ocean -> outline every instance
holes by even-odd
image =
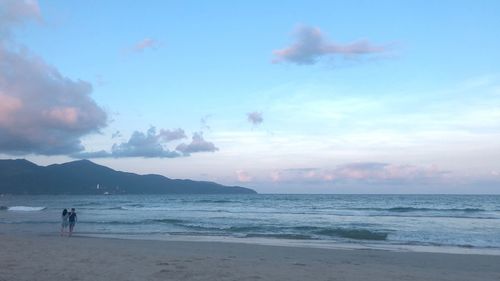
[[[23,196],[5,195],[0,197],[0,232],[59,234],[61,209],[75,207],[78,215],[78,223],[75,229],[77,235],[134,239],[165,239],[226,241],[319,247],[340,247],[413,250],[424,249],[435,251],[472,253],[488,251],[500,254],[500,195],[279,195],[251,194],[247,195],[163,195]]]

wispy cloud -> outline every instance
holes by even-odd
[[[247,120],[254,125],[258,125],[262,123],[263,121],[263,116],[262,112],[259,112],[255,111],[253,112],[247,113]]]
[[[285,169],[272,171],[270,175],[271,180],[275,182],[367,182],[389,183],[418,182],[422,182],[439,179],[448,173],[439,169],[435,166],[423,166],[407,165],[372,162],[360,162],[356,163],[351,163],[340,165],[333,169],[306,168],[300,169]]]
[[[345,44],[336,43],[328,39],[319,28],[303,25],[299,25],[294,31],[295,42],[287,47],[273,51],[274,56],[273,63],[289,62],[301,65],[314,64],[322,57],[340,55],[351,58],[375,54],[383,53],[388,51],[388,46],[383,46],[375,45],[366,40],[361,40]]]
[[[209,121],[209,119],[213,116],[209,114],[204,116],[200,119],[201,127],[202,132],[204,130],[211,130],[211,128],[208,121]]]
[[[247,172],[243,170],[238,170],[234,173],[236,173],[236,177],[239,183],[240,182],[251,182],[252,180],[252,176]]]
[[[138,42],[134,45],[133,50],[135,52],[142,52],[146,50],[147,49],[155,49],[159,48],[160,44],[158,41],[152,38],[144,38],[144,39]]]

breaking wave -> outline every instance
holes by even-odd
[[[346,238],[358,240],[387,240],[388,234],[390,234],[386,232],[372,231],[364,229],[359,229],[337,228],[328,228],[330,229],[325,229],[314,232],[317,234],[326,236],[330,236]]]
[[[44,206],[39,207],[25,206],[10,206],[12,207],[7,207],[7,210],[10,211],[23,211],[28,212],[37,211],[41,211],[47,208]]]
[[[387,209],[390,212],[429,212],[427,211],[434,212],[481,212],[485,211],[484,209],[474,208],[456,208],[446,209],[426,208],[405,207],[395,207]]]

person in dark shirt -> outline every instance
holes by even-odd
[[[71,211],[69,215],[69,236],[71,236],[73,232],[75,224],[76,224],[77,220],[77,215],[75,209],[76,208],[71,208]]]
[[[66,210],[68,209],[64,209],[61,216],[61,221],[62,219],[61,226],[61,234],[59,235],[63,236],[65,231],[69,224],[68,220],[69,218],[70,213]]]

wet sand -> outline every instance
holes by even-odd
[[[236,280],[319,280],[447,280],[489,280],[500,280],[500,256],[402,252],[374,250],[347,250],[255,245],[234,243],[206,242],[150,241],[76,237],[43,236],[32,234],[0,234],[0,281],[21,280],[160,280],[203,280],[207,281]]]

